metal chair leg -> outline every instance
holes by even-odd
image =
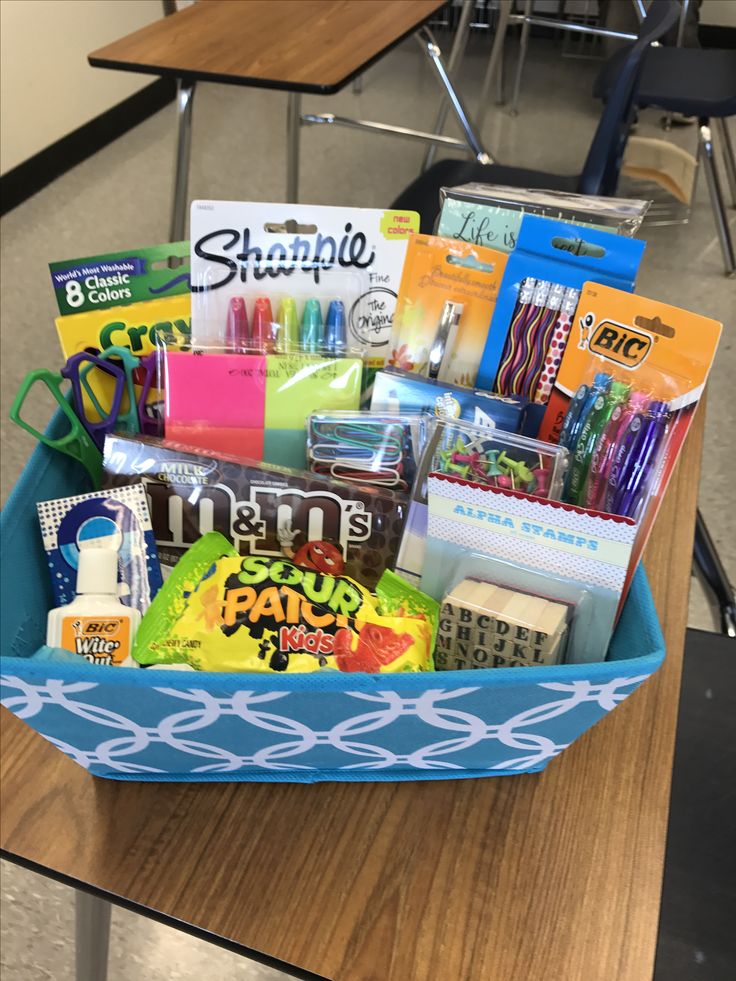
[[[469,27],[474,5],[474,0],[463,0],[459,19],[452,47],[447,62],[447,70],[450,77],[455,79],[459,72],[470,32]],[[447,100],[442,98],[432,132],[438,134],[443,132],[449,106]],[[426,151],[422,167],[422,172],[426,171],[433,163],[436,153],[436,146],[430,145]]]
[[[511,0],[499,0],[499,6],[497,23],[490,55],[480,94],[479,105],[476,115],[476,126],[481,132],[488,105],[491,85],[494,78],[502,77],[503,53],[511,9]],[[500,94],[502,99],[502,91],[503,85],[501,79],[501,87]]]
[[[111,903],[83,891],[75,890],[75,927],[76,981],[106,981],[107,975],[109,940],[111,912]]]
[[[722,633],[730,637],[736,637],[736,597],[700,510],[697,510],[694,545],[694,560],[718,602],[720,611]]]
[[[736,158],[734,155],[734,149],[731,140],[727,120],[723,118],[718,118],[713,121],[718,129],[727,180],[729,187],[732,207],[736,208]]]
[[[286,201],[295,204],[298,200],[300,131],[301,119],[301,93],[290,92],[288,96],[287,109],[287,156]]]
[[[459,94],[454,88],[441,55],[441,51],[429,29],[425,26],[418,31],[415,36],[434,67],[437,78],[448,96],[450,104],[461,127],[469,148],[479,163],[489,164],[495,162],[484,148],[478,133]]]
[[[517,115],[522,75],[527,53],[529,35],[531,26],[530,19],[532,15],[533,0],[525,0],[524,7],[524,19],[521,30],[520,39],[519,58],[517,66],[511,106],[511,115]]]
[[[191,124],[193,100],[196,82],[182,79],[177,82],[177,103],[178,125],[174,188],[170,229],[170,242],[182,241],[186,236],[186,224],[191,142]]]
[[[709,189],[711,203],[723,257],[726,276],[732,276],[736,268],[736,259],[728,225],[728,221],[715,162],[711,131],[707,120],[701,120],[699,130],[699,158],[703,162]]]

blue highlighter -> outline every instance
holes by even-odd
[[[332,300],[329,305],[325,328],[324,342],[327,353],[337,355],[343,355],[347,347],[345,307],[341,300]]]
[[[604,372],[600,372],[595,375],[592,385],[581,385],[571,402],[564,420],[559,441],[559,445],[566,447],[572,456],[574,454],[577,441],[589,415],[593,408],[599,395],[606,394],[612,383],[612,376]],[[573,467],[570,465],[565,478],[562,499],[567,501]]]

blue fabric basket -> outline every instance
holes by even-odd
[[[53,663],[53,652],[44,646],[47,612],[54,603],[34,503],[89,490],[80,468],[68,458],[40,445],[31,457],[2,514],[2,604],[0,674],[1,703],[92,774],[122,780],[189,781],[375,781],[443,779],[537,772],[633,691],[663,663],[664,644],[645,573],[638,569],[605,663],[396,675],[340,674],[277,675],[188,673],[162,670],[151,671]]]

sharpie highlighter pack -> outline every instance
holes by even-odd
[[[321,206],[197,200],[191,206],[191,267],[193,338],[196,345],[224,345],[265,353],[303,353],[358,354],[372,367],[381,366],[387,359],[397,293],[408,240],[420,222],[415,212]]]
[[[478,364],[484,347],[506,263],[506,256],[501,252],[447,238],[416,235],[409,242],[396,309],[389,364],[429,378],[470,387],[475,384]]]
[[[546,404],[564,352],[580,290],[586,281],[595,281],[627,291],[632,291],[645,245],[644,241],[526,214],[522,221],[517,248],[509,257],[478,374],[477,386],[503,394],[524,396],[540,406]],[[537,409],[533,421],[538,428],[545,410]]]
[[[721,331],[721,323],[663,303],[593,283],[585,283],[567,348],[543,422],[540,435],[569,449],[571,459],[562,499],[579,506],[634,519],[639,527],[631,565],[632,571],[644,548],[712,365]]]

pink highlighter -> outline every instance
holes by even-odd
[[[625,405],[615,411],[595,447],[591,460],[590,467],[585,489],[585,507],[595,510],[603,510],[608,479],[619,435],[624,433],[633,418],[644,410],[649,401],[647,393],[634,391]]]

